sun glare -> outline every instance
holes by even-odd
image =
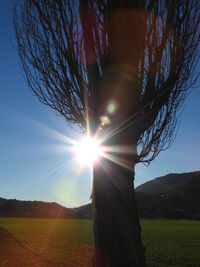
[[[83,139],[76,145],[75,150],[78,160],[79,161],[81,165],[93,166],[94,162],[96,162],[99,158],[101,155],[101,147],[97,140],[94,138],[89,137],[91,136],[87,136],[87,137]]]

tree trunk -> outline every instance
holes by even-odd
[[[136,204],[135,193],[133,184],[134,176],[134,171],[128,170],[112,162],[102,158],[101,164],[94,166],[93,189],[92,197],[93,211],[93,226],[95,245],[93,263],[93,267],[146,267],[144,252],[144,248],[141,241],[141,231]]]

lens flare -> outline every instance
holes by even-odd
[[[78,160],[79,161],[81,165],[93,166],[94,162],[96,162],[100,157],[102,153],[101,147],[99,143],[96,139],[89,136],[87,136],[87,137],[83,139],[76,145],[75,150]]]

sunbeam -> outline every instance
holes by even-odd
[[[40,177],[35,179],[25,187],[22,188],[24,189],[20,191],[20,194],[23,194],[23,192],[27,191],[43,181],[48,179],[53,176],[55,177],[55,179],[67,169],[70,167],[72,168],[73,164],[76,164],[75,158],[73,158],[69,160],[50,170],[46,173]],[[81,168],[77,169],[80,170],[80,169]]]
[[[100,144],[97,140],[96,138],[93,138],[88,135],[79,142],[77,144],[74,148],[75,153],[77,158],[81,165],[93,166],[94,162],[98,161],[98,160],[102,153],[102,150]]]
[[[123,167],[129,170],[133,169],[132,168],[132,164],[131,166],[130,160],[117,156],[110,154],[102,152],[103,157],[117,164],[118,165]]]
[[[89,170],[88,176],[92,185],[94,163],[102,165],[101,158],[104,158],[128,169],[132,168],[131,167],[130,161],[123,157],[124,154],[133,154],[136,148],[134,147],[121,144],[119,145],[104,145],[108,140],[121,131],[125,129],[130,122],[130,118],[126,121],[124,121],[120,124],[111,127],[110,122],[104,120],[97,129],[96,134],[90,135],[90,128],[87,104],[87,100],[85,96],[87,119],[87,128],[86,133],[82,138],[77,135],[76,138],[72,138],[51,128],[40,122],[21,114],[26,121],[31,126],[32,132],[48,138],[57,142],[53,143],[46,142],[40,145],[34,145],[34,148],[41,153],[47,153],[66,154],[70,153],[71,158],[33,181],[28,186],[28,188],[33,187],[40,182],[53,176],[55,177],[55,180],[59,181],[62,174],[66,172],[67,176],[69,168],[76,170],[73,179],[72,184],[69,188],[73,188],[79,176],[81,176],[85,169]],[[108,113],[112,115],[116,108],[112,102],[110,104]],[[23,144],[30,147],[34,144]],[[65,193],[70,195],[68,188]],[[111,128],[111,130],[107,132],[107,128]],[[32,149],[28,149],[28,151],[32,151]]]

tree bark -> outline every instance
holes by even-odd
[[[94,166],[93,189],[92,197],[93,213],[93,226],[95,246],[93,261],[93,267],[145,267],[146,265],[143,245],[141,239],[141,229],[137,210],[134,187],[133,185],[134,175],[134,170],[128,170],[106,159],[102,159],[100,164]]]

